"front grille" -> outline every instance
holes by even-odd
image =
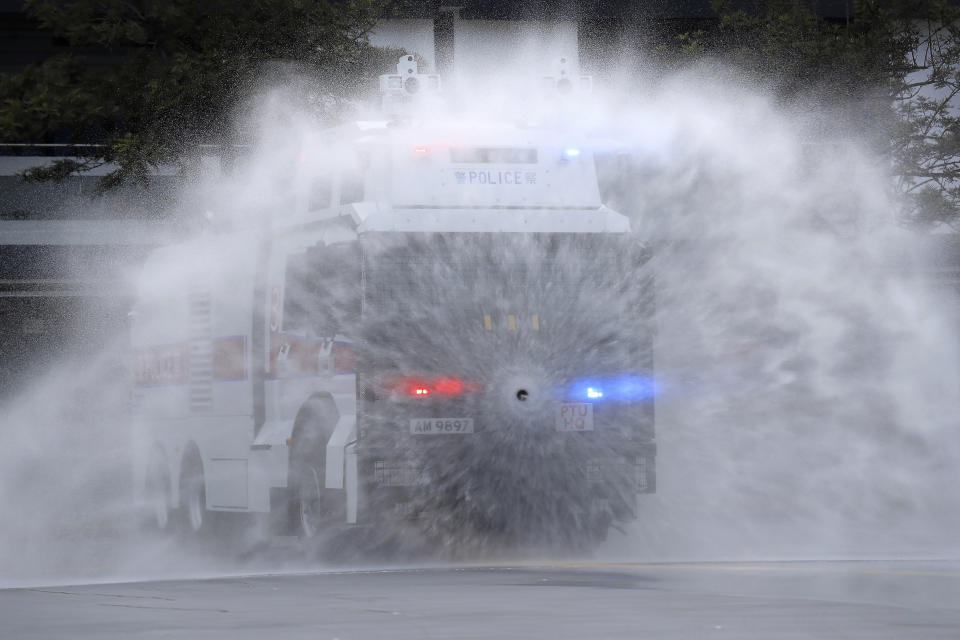
[[[374,462],[374,479],[375,483],[381,486],[411,486],[417,483],[420,474],[418,469],[410,463],[403,462],[378,460]]]
[[[601,471],[602,465],[597,462],[593,463],[589,463],[585,465],[584,470],[587,482],[592,483],[596,483],[600,481],[601,477]]]
[[[636,471],[636,481],[638,492],[642,493],[646,493],[650,491],[651,487],[648,486],[648,474],[650,471],[649,466],[650,462],[647,457],[643,456],[637,458],[638,463],[635,467]]]
[[[602,462],[597,461],[588,463],[583,466],[583,470],[587,483],[600,483],[611,478],[621,478],[625,480],[629,480],[637,492],[642,493],[652,492],[653,487],[650,481],[653,469],[653,459],[645,456],[638,456],[634,462],[606,460]]]

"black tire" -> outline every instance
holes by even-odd
[[[158,453],[153,453],[147,468],[145,482],[145,522],[150,529],[161,533],[168,533],[173,529],[174,521],[171,505],[171,489],[169,472],[164,458]]]
[[[186,533],[196,536],[205,536],[211,529],[211,514],[206,508],[205,484],[203,466],[199,453],[195,449],[188,452],[185,456],[181,467],[180,480],[180,508],[182,528]]]
[[[302,538],[315,539],[334,526],[345,521],[345,491],[325,488],[326,466],[326,445],[335,428],[339,415],[331,399],[322,399],[306,404],[297,416],[290,458],[288,482],[291,498],[291,510],[297,535]]]

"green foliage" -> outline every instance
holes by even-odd
[[[911,201],[910,217],[914,222],[929,226],[944,222],[958,227],[960,220],[960,100],[960,10],[941,2],[931,2],[929,15],[911,25],[918,37],[918,43],[909,58],[909,73],[903,77],[895,95],[894,105],[899,126],[892,129],[889,149],[900,178],[900,185]]]
[[[171,0],[160,2],[129,2],[125,0],[26,0],[27,10],[67,45],[67,52],[16,74],[0,77],[0,141],[103,143],[99,146],[78,147],[81,161],[67,161],[26,173],[29,179],[56,179],[109,161],[119,167],[103,182],[107,187],[129,181],[146,182],[153,167],[177,163],[199,144],[230,144],[236,134],[233,112],[262,83],[284,83],[295,74],[323,99],[300,95],[319,119],[334,119],[347,101],[385,66],[386,54],[367,45],[366,34],[389,7],[384,0],[258,0],[254,2]]]
[[[859,94],[866,89],[892,90],[908,68],[908,57],[916,45],[917,39],[907,20],[881,7],[879,2],[868,0],[856,3],[854,17],[849,23],[824,20],[813,11],[813,3],[802,0],[758,0],[756,12],[748,13],[728,9],[725,2],[715,1],[714,6],[721,18],[714,43],[724,54],[763,77],[771,79],[780,93],[786,96],[815,89],[823,98],[845,99]]]
[[[724,0],[712,2],[718,18],[713,28],[678,34],[659,49],[688,61],[711,56],[733,64],[751,79],[766,84],[783,102],[815,100],[839,121],[840,127],[872,143],[876,151],[887,157],[905,201],[905,219],[918,225],[960,224],[960,102],[960,9],[945,0],[853,0],[847,20],[826,20],[815,13],[816,3],[809,0],[755,0],[748,10],[734,8]]]

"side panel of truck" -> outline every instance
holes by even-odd
[[[245,480],[253,428],[250,365],[250,340],[252,319],[254,260],[248,258],[253,239],[247,235],[227,238],[202,238],[186,244],[161,250],[149,261],[138,284],[139,294],[131,335],[134,373],[133,405],[140,461],[159,454],[168,464],[172,506],[179,505],[178,482],[182,457],[194,447],[200,452],[207,488],[207,504],[210,508],[247,509],[248,493]]]

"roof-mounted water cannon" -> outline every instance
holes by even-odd
[[[438,93],[441,88],[440,76],[435,74],[420,74],[418,68],[418,64],[413,55],[405,55],[399,58],[396,74],[384,74],[379,76],[384,111],[391,113],[395,113],[403,110],[404,106],[409,104],[417,97]]]
[[[586,75],[581,75],[571,68],[566,57],[561,57],[557,62],[554,68],[553,74],[542,77],[541,82],[541,88],[546,93],[557,93],[563,95],[574,93],[592,93],[592,76]]]

